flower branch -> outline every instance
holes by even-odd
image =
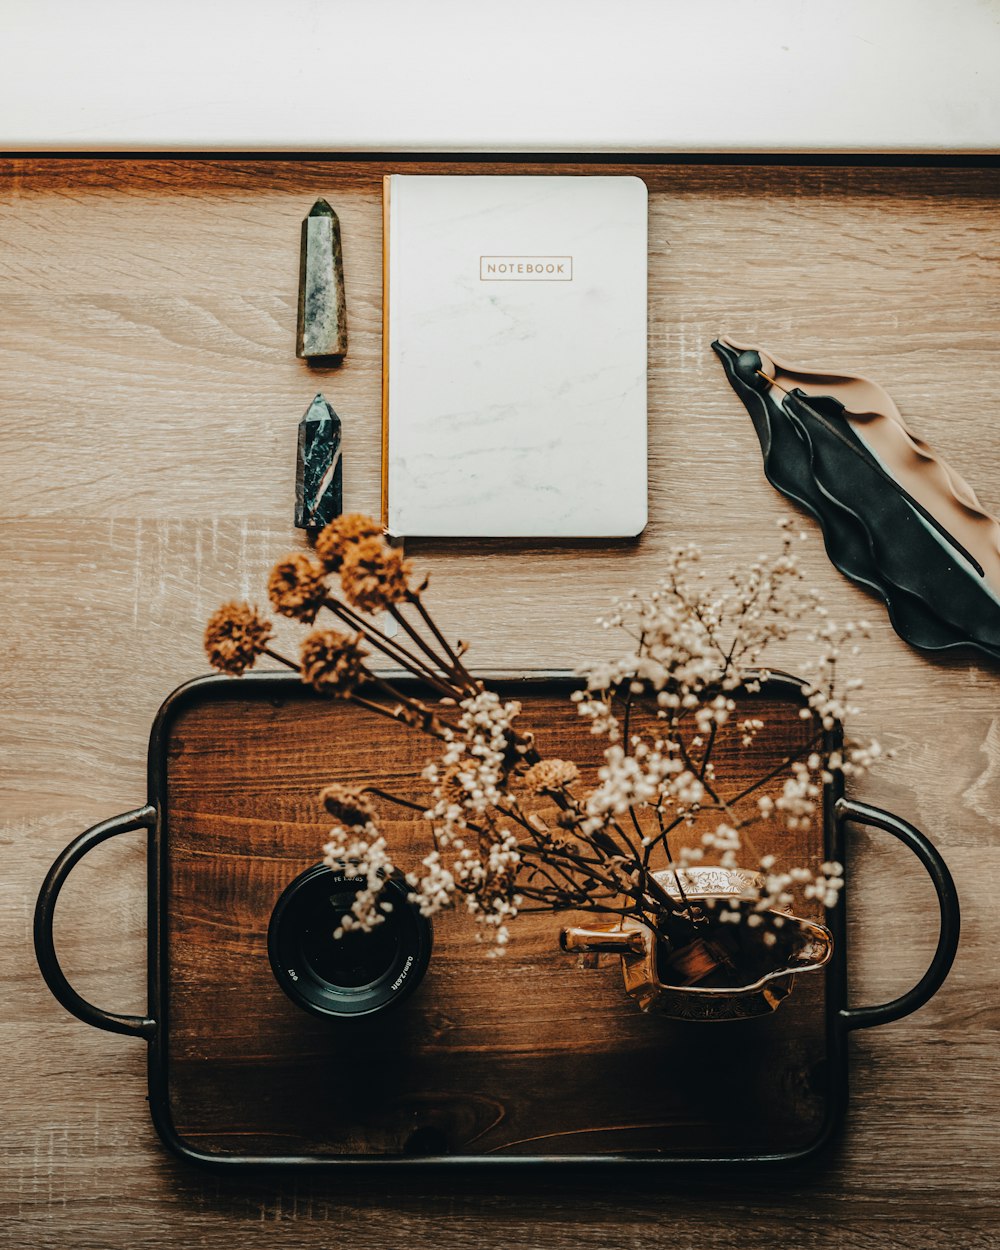
[[[315,628],[304,640],[299,664],[274,650],[272,624],[247,604],[227,603],[209,620],[204,643],[212,666],[239,677],[263,655],[291,668],[316,689],[406,725],[437,741],[437,753],[423,772],[426,795],[399,795],[379,785],[325,787],[323,801],[336,822],[324,851],[330,866],[355,866],[367,881],[337,931],[372,928],[383,920],[379,886],[394,870],[393,856],[378,828],[377,802],[397,805],[427,826],[429,850],[406,875],[412,903],[429,916],[461,900],[502,952],[518,912],[579,910],[617,917],[650,929],[675,954],[700,941],[707,924],[740,923],[766,943],[778,940],[769,909],[786,908],[797,897],[833,907],[843,882],[839,864],[785,866],[753,847],[752,831],[795,834],[817,816],[825,786],[836,774],[857,775],[879,759],[879,744],[850,742],[841,750],[824,751],[825,736],[852,710],[840,678],[840,652],[865,633],[863,625],[834,626],[814,593],[804,589],[788,531],[775,558],[762,557],[717,590],[708,591],[697,547],[674,550],[660,584],[648,597],[632,595],[617,603],[604,624],[624,640],[618,656],[586,666],[570,703],[583,730],[600,740],[600,763],[588,789],[575,762],[541,756],[518,703],[489,690],[465,668],[465,644],[449,642],[425,602],[426,581],[414,586],[411,562],[387,542],[373,519],[351,513],[320,532],[312,554],[296,553],[275,564],[267,586],[274,611]],[[762,663],[767,652],[805,621],[819,653],[809,673],[802,716],[814,726],[803,743],[731,790],[716,757],[725,739],[727,761],[748,751],[769,726],[739,702],[759,694],[769,674]],[[687,871],[708,863],[759,870],[764,884],[729,909],[708,910],[687,891]],[[417,679],[427,698],[409,692],[368,665],[374,651]],[[710,973],[732,960],[700,959]],[[316,623],[327,612],[338,629]],[[390,635],[381,624],[388,618],[400,632]]]

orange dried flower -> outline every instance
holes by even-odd
[[[272,636],[271,624],[246,603],[230,602],[223,605],[210,617],[205,630],[204,643],[209,662],[212,667],[235,676],[241,676],[245,670],[251,667]]]
[[[360,646],[361,634],[350,635],[334,630],[317,630],[306,637],[301,652],[302,678],[318,690],[336,697],[346,698],[367,676],[363,661],[367,652]]]
[[[547,759],[538,762],[527,771],[524,777],[525,785],[537,793],[554,790],[570,784],[579,778],[578,767],[573,762],[557,759]]]
[[[400,551],[392,548],[380,537],[363,539],[350,545],[345,552],[341,569],[341,583],[345,596],[352,605],[368,613],[378,612],[405,599],[408,591],[408,582],[412,569],[411,562],[405,559]]]
[[[315,552],[328,571],[335,572],[341,567],[346,553],[352,544],[371,538],[381,538],[382,530],[378,523],[371,517],[361,513],[349,513],[337,517],[321,530],[315,539]]]
[[[441,775],[440,784],[441,795],[449,804],[462,805],[467,795],[465,786],[460,778],[460,774],[465,771],[461,765],[456,763],[448,766]]]
[[[323,567],[305,553],[293,553],[275,565],[271,572],[268,584],[268,593],[275,610],[284,615],[310,623],[314,620],[327,592]]]
[[[373,821],[375,817],[375,810],[371,799],[360,788],[334,783],[324,788],[319,795],[329,813],[346,827],[354,827],[363,826]]]

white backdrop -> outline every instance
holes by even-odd
[[[804,151],[1000,151],[1000,0],[497,0],[106,0],[0,0],[0,148],[11,150],[135,149],[521,151]]]

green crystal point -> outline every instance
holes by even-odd
[[[343,357],[347,349],[347,325],[340,223],[336,213],[325,199],[317,200],[302,223],[301,239],[298,320],[296,355],[303,359]]]

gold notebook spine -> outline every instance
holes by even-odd
[[[382,295],[382,421],[381,452],[381,521],[384,529],[388,527],[388,430],[389,410],[388,406],[389,386],[389,230],[391,175],[383,175]]]

